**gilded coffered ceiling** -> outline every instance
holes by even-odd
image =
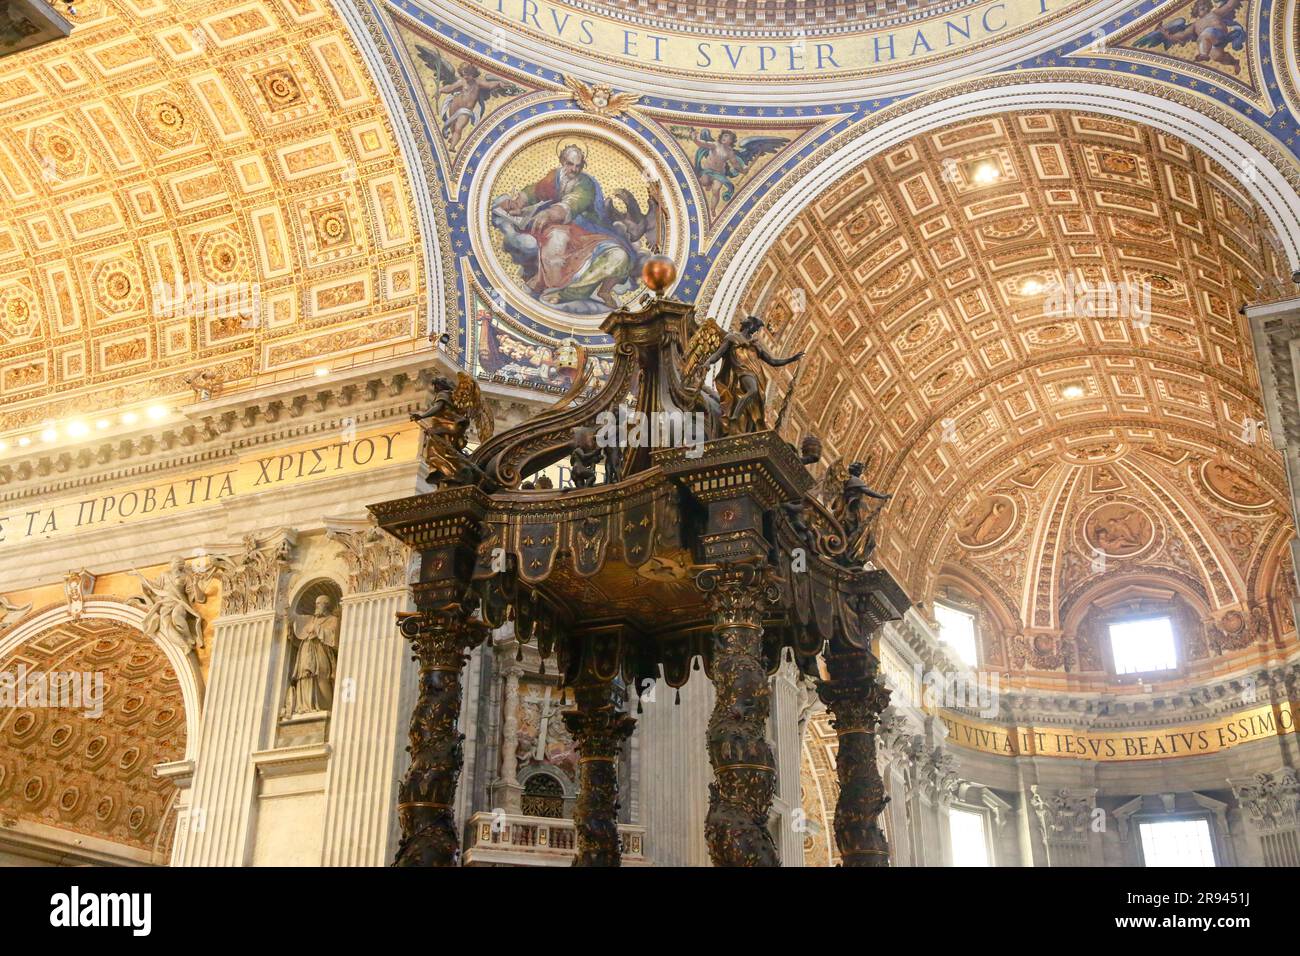
[[[176,791],[175,784],[153,775],[155,765],[180,759],[185,748],[185,711],[178,679],[160,649],[136,630],[113,621],[84,619],[43,631],[0,664],[0,672],[31,690],[31,681],[52,674],[102,675],[102,714],[93,713],[94,708],[35,706],[32,699],[0,708],[0,826],[26,821],[81,833],[146,852],[170,845],[169,813]]]
[[[781,236],[752,282],[745,305],[769,315],[780,350],[808,349],[794,402],[797,425],[822,435],[836,459],[868,461],[871,484],[895,495],[884,513],[879,557],[915,598],[927,601],[941,593],[985,606],[985,660],[992,666],[1035,671],[1101,671],[1100,651],[1061,638],[1081,634],[1080,616],[1098,590],[1141,577],[1152,592],[1133,592],[1132,600],[1185,605],[1205,624],[1188,656],[1209,670],[1224,652],[1265,654],[1295,628],[1286,605],[1285,542],[1291,533],[1280,457],[1269,447],[1242,303],[1270,294],[1274,279],[1288,274],[1261,212],[1228,173],[1176,138],[1138,125],[1088,113],[1042,112],[993,117],[935,130],[879,155],[823,193]],[[1090,305],[1078,292],[1108,285],[1121,293],[1150,289],[1150,296]]]
[[[72,37],[4,59],[0,72],[0,431],[186,392],[185,378],[203,367],[209,386],[233,388],[270,376],[283,378],[342,356],[408,347],[422,336],[425,275],[411,189],[376,89],[342,20],[326,0],[208,0],[175,4],[144,0],[88,0],[77,3]]]

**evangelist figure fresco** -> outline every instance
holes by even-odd
[[[559,150],[556,167],[522,189],[496,196],[491,207],[492,227],[500,232],[506,253],[519,268],[527,293],[550,307],[576,315],[602,315],[618,305],[620,297],[639,287],[641,265],[657,244],[659,206],[652,195],[644,209],[630,190],[616,187],[609,199],[596,171],[587,170],[587,148],[573,141]]]

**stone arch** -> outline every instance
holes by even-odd
[[[739,308],[755,267],[775,246],[779,235],[832,184],[864,162],[919,135],[962,120],[1026,110],[1066,110],[1111,115],[1145,124],[1181,138],[1233,173],[1239,184],[1260,206],[1283,242],[1291,269],[1300,276],[1300,196],[1294,184],[1298,171],[1277,165],[1227,121],[1227,111],[1201,113],[1172,98],[1096,80],[1017,81],[990,89],[986,79],[965,84],[923,104],[908,100],[855,128],[847,139],[834,140],[804,165],[800,175],[740,232],[720,258],[721,271],[700,296],[709,313],[725,325]],[[1254,177],[1240,175],[1248,168],[1258,171]]]
[[[151,640],[162,652],[178,679],[185,708],[186,744],[184,759],[191,760],[196,756],[203,704],[203,681],[195,655],[165,641],[147,638],[142,629],[145,612],[140,605],[101,597],[92,597],[85,601],[80,618],[110,620],[126,625],[138,631],[143,639]],[[28,616],[0,637],[0,660],[7,658],[17,649],[51,628],[77,619],[65,605],[57,605]]]
[[[24,858],[46,858],[61,862],[127,864],[167,862],[175,824],[178,790],[168,779],[158,777],[154,768],[191,759],[198,734],[191,711],[196,687],[192,656],[142,633],[140,607],[108,600],[91,600],[75,618],[66,607],[46,608],[0,639],[0,662],[4,662],[14,706],[0,713],[0,800],[16,821],[5,839]],[[43,701],[18,696],[20,686],[26,694],[43,693]],[[57,683],[40,678],[56,673],[65,677]]]

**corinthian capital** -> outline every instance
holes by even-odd
[[[370,592],[406,586],[410,551],[405,545],[381,529],[371,519],[342,519],[326,518],[327,537],[341,547],[340,555],[348,567],[349,587],[352,592]]]
[[[1294,768],[1283,767],[1271,773],[1259,772],[1248,780],[1229,780],[1235,796],[1254,826],[1261,831],[1270,832],[1293,829],[1300,823],[1300,781]]]
[[[1091,816],[1095,801],[1096,789],[1073,790],[1066,788],[1043,791],[1036,784],[1031,787],[1031,802],[1039,823],[1042,839],[1046,845],[1086,844],[1089,839]]]
[[[238,615],[273,610],[279,594],[282,575],[288,570],[296,543],[296,532],[288,529],[279,529],[263,536],[247,534],[238,545],[222,553],[211,553],[215,575],[222,583],[222,615]]]

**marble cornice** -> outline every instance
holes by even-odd
[[[276,391],[239,394],[190,406],[184,410],[185,421],[143,427],[112,439],[63,450],[36,451],[0,464],[0,502],[65,495],[83,487],[107,484],[134,477],[210,465],[235,456],[242,450],[292,441],[343,427],[344,419],[351,418],[358,428],[403,420],[423,400],[427,383],[428,356],[423,357],[424,368],[398,366],[330,380],[295,381]],[[41,481],[62,474],[67,478]]]
[[[132,431],[66,448],[15,450],[0,466],[0,504],[75,495],[77,490],[152,475],[210,467],[250,449],[301,440],[344,427],[347,418],[359,429],[406,421],[408,414],[424,402],[430,377],[436,371],[455,375],[454,359],[441,351],[402,357],[351,371],[341,369],[326,379],[302,378],[221,396],[183,408],[181,421],[142,425]],[[500,430],[529,418],[554,401],[554,397],[485,381],[479,384]]]
[[[1282,664],[1212,681],[1170,692],[1138,696],[1003,691],[999,696],[999,713],[993,722],[1021,726],[1068,726],[1079,730],[1108,731],[1151,729],[1205,721],[1255,709],[1277,700],[1294,700],[1300,685],[1300,657],[1299,653],[1295,659]],[[989,720],[972,709],[953,707],[944,709],[978,720]]]
[[[1007,689],[1003,675],[983,673],[998,701],[998,715],[993,719],[970,708],[944,707],[947,711],[981,721],[1015,725],[1067,726],[1098,731],[1164,727],[1207,720],[1260,707],[1276,700],[1296,700],[1300,692],[1300,648],[1292,648],[1290,659],[1264,667],[1258,666],[1172,690],[1139,695]],[[924,670],[957,675],[966,669],[948,654],[923,619],[912,610],[900,621],[886,627],[883,638],[910,663],[919,662]]]

